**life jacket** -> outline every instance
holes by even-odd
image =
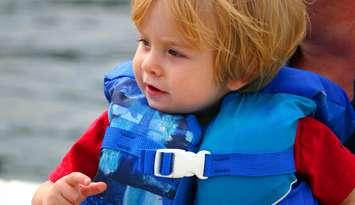
[[[114,205],[123,204],[168,204],[185,204],[193,200],[195,179],[192,177],[185,177],[180,179],[156,177],[153,172],[152,167],[146,167],[142,166],[147,161],[153,162],[155,160],[152,153],[159,149],[171,148],[196,152],[201,140],[201,130],[195,115],[173,115],[155,110],[148,106],[146,99],[139,89],[129,70],[128,75],[119,68],[119,74],[109,74],[105,79],[105,93],[109,103],[108,113],[110,124],[106,131],[103,139],[98,169],[94,180],[107,182],[108,188],[104,193],[94,196],[89,197],[81,204],[110,204]],[[168,173],[169,169],[163,168],[155,171],[157,173]],[[125,64],[122,67],[132,68],[130,64]],[[166,156],[161,161],[170,160]],[[152,173],[144,174],[148,171],[152,171]],[[190,176],[194,176],[191,172]]]
[[[295,177],[293,147],[298,121],[302,117],[313,115],[326,124],[336,132],[341,140],[346,140],[355,130],[354,111],[349,105],[345,95],[340,88],[316,74],[290,68],[283,68],[269,85],[258,93],[231,93],[224,98],[219,113],[208,126],[203,135],[194,115],[174,115],[160,112],[149,107],[145,98],[138,88],[133,75],[131,61],[117,67],[105,77],[105,95],[110,103],[108,111],[110,123],[103,140],[98,171],[94,181],[105,181],[109,187],[104,193],[87,198],[82,204],[228,204],[236,202],[240,204],[317,204],[307,184]],[[196,175],[200,180],[195,180],[191,175]],[[333,95],[336,90],[337,95]]]

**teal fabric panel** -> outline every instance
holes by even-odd
[[[285,150],[293,146],[296,133],[298,120],[308,115],[312,115],[316,108],[315,104],[311,99],[289,94],[269,94],[247,93],[233,93],[225,97],[222,103],[220,112],[207,128],[201,145],[200,150],[207,150],[214,154],[231,153],[270,153]],[[289,175],[283,175],[263,177],[246,177],[232,176],[215,177],[204,180],[199,180],[196,193],[195,204],[220,204],[218,205],[235,203],[242,204],[271,204],[288,192],[291,184],[297,178],[293,174]]]

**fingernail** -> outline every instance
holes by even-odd
[[[90,184],[91,180],[90,178],[86,178],[84,181],[85,186],[86,185]]]

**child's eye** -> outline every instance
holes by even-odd
[[[177,51],[173,49],[169,49],[168,52],[170,55],[177,57],[184,57],[184,55]]]
[[[142,43],[144,47],[150,47],[150,44],[147,40],[143,39],[139,39],[138,42]]]

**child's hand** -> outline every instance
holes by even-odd
[[[48,191],[47,196],[43,198],[43,205],[79,205],[86,197],[97,194],[102,192],[106,190],[107,185],[103,182],[91,182],[91,179],[87,176],[81,173],[77,172],[72,173],[67,175],[63,177],[54,183]]]

